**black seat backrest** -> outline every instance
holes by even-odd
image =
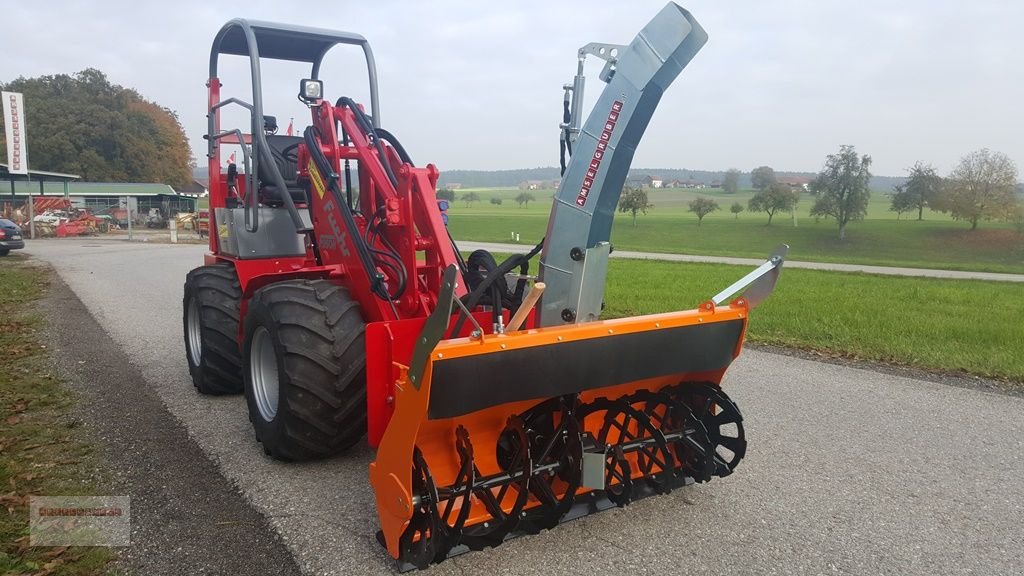
[[[294,202],[303,203],[307,201],[305,191],[297,182],[297,166],[294,160],[297,154],[297,145],[303,141],[302,137],[296,136],[274,135],[266,135],[266,140],[277,167]],[[265,162],[260,162],[258,168],[258,177],[260,181],[264,204],[272,204],[283,202],[274,178],[272,168]]]

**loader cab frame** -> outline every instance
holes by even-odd
[[[339,44],[360,47],[366,60],[370,102],[370,118],[375,129],[380,126],[377,74],[373,52],[367,40],[358,34],[307,27],[234,18],[224,25],[214,38],[209,61],[207,135],[211,219],[218,234],[210,234],[210,251],[218,257],[237,261],[250,260],[254,266],[268,258],[283,258],[295,261],[288,265],[308,266],[306,234],[311,231],[308,213],[300,207],[306,203],[305,192],[296,182],[295,154],[302,137],[276,135],[276,120],[265,114],[262,87],[261,59],[271,59],[311,64],[309,77],[301,79],[303,90],[307,82],[321,85],[320,72],[324,56]],[[236,96],[222,99],[218,67],[222,55],[248,56],[252,91],[248,101]],[[247,132],[239,128],[221,129],[221,109],[233,105],[249,110],[250,124]],[[233,165],[222,171],[221,144],[236,144],[242,147],[241,171]]]

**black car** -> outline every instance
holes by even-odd
[[[10,220],[0,218],[0,256],[5,256],[13,249],[22,249],[25,245],[20,227]]]

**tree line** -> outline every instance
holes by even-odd
[[[186,135],[175,113],[171,110],[148,100],[132,89],[112,84],[103,72],[90,68],[72,75],[64,74],[18,79],[2,85],[3,90],[23,93],[25,97],[25,115],[29,161],[31,169],[79,174],[86,181],[141,182],[158,182],[181,188],[191,182],[194,162]],[[6,157],[5,144],[0,140],[0,157]]]
[[[897,186],[891,194],[891,210],[897,212],[898,219],[903,213],[917,211],[918,220],[923,220],[925,208],[949,214],[955,219],[970,222],[972,231],[977,229],[980,220],[1013,219],[1018,217],[1021,207],[1017,192],[1018,171],[1013,161],[1003,153],[982,149],[964,156],[948,177],[939,176],[934,167],[918,161],[909,171],[909,177],[905,183]]]
[[[891,192],[891,210],[897,212],[898,219],[905,212],[917,211],[919,221],[923,217],[925,208],[951,215],[954,219],[969,222],[974,231],[981,220],[1010,220],[1024,224],[1024,210],[1018,192],[1018,169],[1012,160],[1003,153],[982,149],[964,156],[947,177],[941,177],[931,165],[919,162],[909,170],[908,178]],[[838,152],[827,156],[823,168],[806,188],[814,200],[809,212],[811,216],[833,218],[838,226],[840,240],[845,239],[847,225],[866,216],[871,193],[870,187],[872,158],[868,155],[859,155],[854,146],[842,145]],[[753,212],[766,212],[769,226],[776,213],[794,212],[802,194],[802,187],[779,183],[772,167],[762,166],[751,171],[751,183],[756,192],[745,207]],[[689,203],[689,211],[697,215],[699,226],[704,216],[719,209],[718,202],[709,198],[697,198]],[[738,189],[740,170],[729,169],[723,181],[723,191],[734,194]],[[736,217],[745,209],[738,201],[729,208]]]

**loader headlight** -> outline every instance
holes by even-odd
[[[304,79],[300,83],[300,89],[299,98],[306,102],[312,102],[321,99],[323,95],[322,84],[322,80]]]

